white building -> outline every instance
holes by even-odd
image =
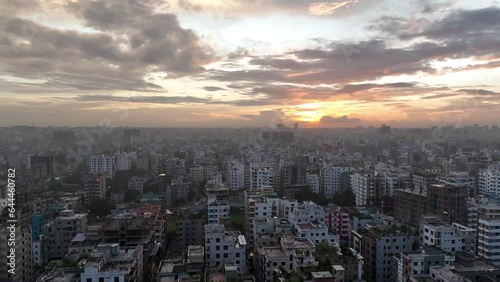
[[[243,189],[245,184],[245,168],[244,164],[236,162],[233,162],[228,165],[227,178],[228,185],[231,191],[232,190],[236,190]]]
[[[44,266],[43,247],[43,235],[40,235],[40,239],[33,240],[32,245],[33,265],[35,267],[40,267]]]
[[[239,234],[239,232],[226,232],[224,226],[220,224],[209,224],[205,226],[205,263],[210,266],[222,266],[227,261],[235,261],[240,273],[246,273],[246,244],[245,236]]]
[[[319,194],[321,192],[320,189],[320,178],[318,174],[308,173],[306,175],[306,182],[310,189],[315,193]]]
[[[321,188],[322,192],[327,198],[331,198],[334,194],[342,192],[347,189],[346,185],[350,184],[342,181],[342,176],[348,173],[352,170],[350,167],[342,166],[330,166],[328,167],[323,167],[320,174],[321,180]]]
[[[308,238],[315,244],[325,241],[330,243],[339,242],[339,236],[337,235],[329,234],[328,228],[325,224],[325,213],[323,208],[312,202],[305,202],[294,207],[288,216],[288,219],[293,229],[295,235],[302,238]]]
[[[116,170],[116,157],[114,156],[98,155],[92,155],[89,160],[90,172],[90,173],[94,174],[97,173],[101,173],[105,174],[107,178],[113,178],[114,174]]]
[[[497,266],[500,266],[500,205],[489,203],[485,200],[483,204],[479,205],[479,214],[477,234],[478,234],[478,240],[477,255],[490,261]]]
[[[104,281],[117,282],[138,281],[142,281],[142,245],[139,245],[134,249],[130,251],[120,250],[120,246],[117,242],[116,244],[104,244],[98,245],[96,250],[88,255],[83,267],[83,271],[80,276],[80,281]]]
[[[130,155],[126,153],[117,153],[115,154],[116,160],[116,170],[118,171],[127,170],[131,170],[132,166],[132,159]]]
[[[479,193],[483,195],[490,193],[500,196],[500,165],[492,165],[487,169],[479,172]]]
[[[270,164],[259,163],[261,164],[250,164],[250,176],[249,180],[250,190],[259,190],[265,186],[274,186],[274,173],[275,175],[274,167]]]
[[[367,199],[375,197],[375,178],[373,173],[363,172],[356,172],[350,176],[351,189],[355,195],[356,201],[356,206],[367,206]]]
[[[475,252],[476,238],[476,230],[456,223],[451,226],[439,224],[434,222],[422,223],[421,226],[421,246],[434,246],[453,256],[455,253],[460,251]]]

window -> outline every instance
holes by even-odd
[[[114,277],[114,282],[119,282],[119,277]]]
[[[102,276],[100,279],[99,277],[99,282],[104,282],[104,278]]]
[[[92,278],[88,278],[87,277],[86,282],[92,282]]]

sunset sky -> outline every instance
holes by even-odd
[[[473,124],[492,125],[500,123],[500,1],[486,0],[433,1],[429,0],[356,0],[318,1],[294,0],[141,0],[70,0],[0,0],[0,126],[20,125],[91,126],[98,125],[156,127],[267,127],[283,120],[288,123],[299,122],[302,127],[339,127],[391,125],[395,127],[414,127],[438,125],[464,126]]]

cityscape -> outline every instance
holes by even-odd
[[[0,282],[415,282],[500,282],[500,2],[491,0],[336,0],[316,1],[294,0],[171,0],[0,0],[0,249]]]

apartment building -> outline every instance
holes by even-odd
[[[78,214],[71,210],[63,210],[57,218],[45,225],[43,233],[44,235],[43,245],[44,249],[45,262],[56,259],[62,259],[68,251],[72,239],[79,233],[86,233],[88,226],[88,215],[85,213]]]
[[[205,263],[210,266],[221,266],[228,261],[233,261],[235,262],[240,273],[245,274],[246,272],[246,250],[247,244],[244,235],[239,234],[239,232],[233,232],[225,231],[224,225],[220,224],[207,224],[205,227]]]

